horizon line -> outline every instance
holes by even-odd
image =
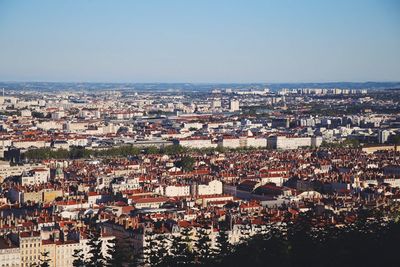
[[[183,81],[170,81],[166,82],[160,81],[154,81],[152,82],[148,81],[144,82],[124,81],[71,81],[41,80],[18,81],[14,80],[0,80],[0,83],[68,83],[77,84],[81,83],[85,84],[86,83],[90,84],[90,83],[94,84],[98,83],[113,84],[244,84],[242,85],[249,84],[308,84],[312,83],[317,84],[340,83],[400,83],[400,80],[397,81],[393,80],[392,81],[388,80],[380,80],[358,81],[315,81],[281,82],[283,81],[277,82],[256,81],[242,82],[227,82],[223,81],[219,82],[207,82],[201,81],[203,82]]]

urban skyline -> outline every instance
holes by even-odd
[[[399,266],[400,231],[400,0],[339,1],[243,0],[148,0],[144,1],[112,0],[24,0],[20,1],[0,0],[0,267],[332,267]]]

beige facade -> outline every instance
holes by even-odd
[[[20,241],[21,263],[21,267],[29,267],[33,264],[34,264],[38,263],[40,258],[41,252],[41,240],[40,233],[38,232],[32,232],[30,233],[21,233],[20,236]]]

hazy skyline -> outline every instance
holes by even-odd
[[[0,81],[154,82],[317,82],[340,81],[400,81],[400,1],[199,1],[16,1],[0,0]]]

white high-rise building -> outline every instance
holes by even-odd
[[[221,108],[221,100],[219,99],[213,99],[212,104],[212,108],[215,109]]]
[[[230,101],[230,111],[233,112],[238,111],[240,110],[240,106],[239,101],[240,100],[232,99]]]

